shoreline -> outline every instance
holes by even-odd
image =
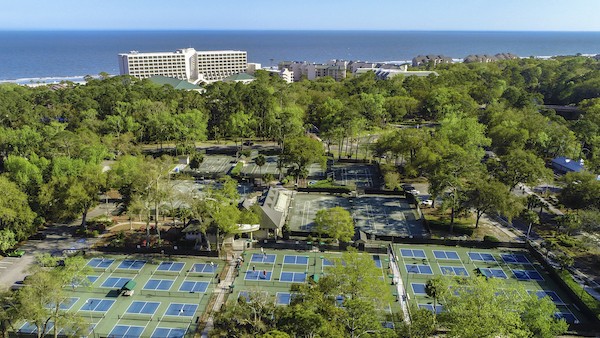
[[[13,79],[0,79],[0,85],[8,83],[13,84],[25,85],[33,87],[38,86],[55,84],[59,84],[63,82],[70,82],[82,84],[86,83],[85,78],[86,77],[90,76],[95,79],[101,78],[99,75],[75,75],[71,76],[54,76],[32,77],[28,77]],[[579,56],[592,58],[600,55],[600,54],[579,53],[574,55],[561,55],[539,56],[532,56],[533,58],[538,59],[546,60],[558,57],[572,57]],[[367,62],[396,64],[411,63],[411,60],[405,60],[401,61],[364,61]],[[464,59],[453,58],[453,63],[462,63]],[[520,59],[526,59],[531,57],[519,56]],[[117,76],[120,74],[109,74],[110,77]],[[307,61],[306,62],[312,63],[315,61]],[[352,60],[357,62],[360,60]]]

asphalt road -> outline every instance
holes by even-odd
[[[40,232],[46,233],[47,238],[43,240],[28,240],[22,243],[18,248],[25,251],[25,255],[19,258],[15,257],[6,257],[0,258],[0,290],[6,289],[23,280],[25,276],[29,275],[32,267],[34,263],[36,254],[41,254],[45,253],[54,254],[62,254],[64,250],[77,249],[85,249],[92,245],[96,239],[82,239],[77,237],[73,237],[72,234],[78,225],[58,225]]]

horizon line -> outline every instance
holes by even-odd
[[[114,29],[108,28],[34,28],[22,29],[0,28],[0,32],[195,32],[202,31],[225,32],[489,32],[491,33],[495,32],[508,33],[513,32],[517,33],[521,32],[528,33],[600,33],[600,30],[524,30],[520,29],[510,30],[501,30],[483,29],[479,30],[471,29],[290,29],[286,28],[280,29],[254,29],[236,28],[232,29],[202,28],[175,28],[171,29],[151,28],[129,29],[131,28],[118,28]]]

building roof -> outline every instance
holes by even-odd
[[[237,73],[239,74],[235,74],[228,77],[223,80],[225,82],[249,82],[254,80],[255,78],[252,76],[246,73]]]
[[[280,228],[284,225],[290,203],[291,203],[292,191],[289,190],[282,187],[270,187],[265,197],[260,200],[259,203],[264,216],[261,225],[265,228]]]
[[[567,171],[580,172],[584,170],[584,165],[583,160],[578,161],[574,160],[564,157],[558,157],[554,159],[553,158],[552,162],[554,166],[558,166],[559,168],[564,170]]]
[[[184,80],[181,80],[160,75],[156,75],[149,78],[150,81],[159,85],[171,85],[173,88],[183,90],[197,90],[201,89],[201,87],[188,82]]]

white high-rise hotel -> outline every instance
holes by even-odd
[[[218,81],[232,75],[245,72],[247,68],[247,52],[243,51],[197,51],[193,48],[188,48],[184,49],[180,49],[174,52],[164,52],[142,53],[135,51],[128,53],[119,54],[120,75],[129,75],[140,78],[148,78],[155,75],[160,75],[196,83],[201,81],[210,82]]]

